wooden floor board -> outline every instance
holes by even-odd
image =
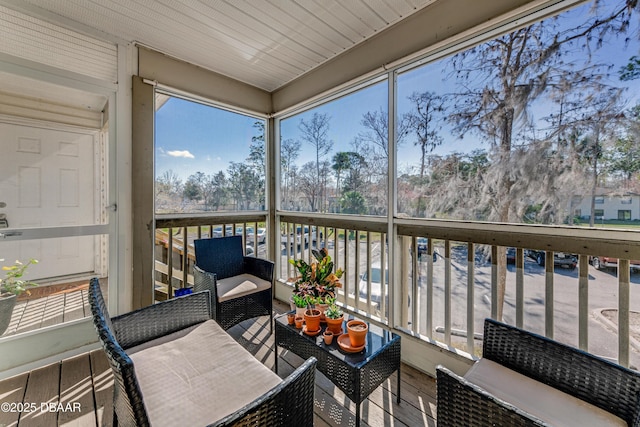
[[[31,371],[28,378],[26,392],[24,398],[24,403],[28,405],[35,405],[34,411],[23,412],[20,417],[18,426],[22,427],[28,427],[53,426],[57,425],[57,412],[48,410],[48,404],[57,404],[59,400],[60,370],[60,363],[55,363],[38,369]],[[3,385],[0,390],[4,389]]]
[[[82,408],[81,412],[39,412],[21,414],[17,426],[91,426],[108,427],[113,425],[113,379],[107,359],[101,349],[17,376],[0,382],[0,397],[6,402],[5,395],[12,399],[21,399],[25,402],[79,402]],[[396,403],[397,377],[395,373],[379,387],[361,404],[362,427],[405,426],[435,426],[435,381],[427,375],[403,364],[401,370],[401,404]],[[355,426],[355,406],[324,374],[316,372],[316,386],[314,404],[314,426],[319,427]],[[269,318],[265,316],[246,321],[229,329],[229,334],[246,348],[259,360],[272,370],[274,365],[274,335],[269,333]],[[278,375],[283,378],[290,374],[304,361],[289,351],[279,348]],[[16,424],[14,418],[0,418],[0,426]],[[280,313],[288,309],[287,304],[276,304],[273,309]]]
[[[96,417],[96,422],[99,427],[106,427],[112,425],[113,417],[113,391],[114,379],[106,356],[103,351],[101,349],[90,352],[89,356],[90,358]]]
[[[8,409],[0,411],[0,426],[13,426],[17,425],[20,414],[18,404],[23,402],[25,394],[29,373],[23,373],[7,380],[0,389],[0,402],[7,403],[10,405]]]
[[[60,399],[58,407],[56,409],[58,413],[58,426],[96,427],[95,406],[90,361],[90,357],[85,354],[79,356],[63,360],[61,364],[60,391]]]

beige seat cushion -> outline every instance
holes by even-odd
[[[279,384],[282,380],[234,340],[213,319],[196,326],[127,350],[132,360],[150,421],[152,426],[203,426],[214,422],[236,411]]]
[[[515,406],[549,424],[557,427],[566,426],[594,427],[611,426],[627,426],[626,422],[612,414],[575,397],[504,367],[492,361],[485,359],[481,359],[472,366],[464,377],[469,381],[479,386],[496,397]]]
[[[223,279],[217,281],[217,287],[219,301],[222,302],[267,289],[271,288],[271,282],[259,278],[249,274],[243,274]]]

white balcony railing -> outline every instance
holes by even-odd
[[[640,274],[632,274],[633,260],[640,260],[640,232],[555,226],[500,224],[430,220],[396,219],[390,228],[386,218],[277,213],[274,230],[268,230],[264,243],[253,231],[264,227],[268,220],[267,213],[196,216],[161,216],[156,222],[156,298],[172,294],[175,288],[190,286],[193,260],[192,239],[231,233],[242,235],[248,252],[267,258],[268,248],[275,248],[276,274],[281,283],[296,275],[288,260],[295,258],[311,259],[313,248],[327,247],[338,268],[345,269],[344,286],[337,299],[347,310],[426,341],[435,341],[479,356],[482,323],[485,317],[502,318],[507,322],[611,359],[625,366],[640,366],[640,344],[633,326],[640,309]],[[601,272],[588,263],[592,255],[618,258],[617,267]],[[547,262],[541,267],[535,258],[526,255],[542,255]],[[508,251],[510,263],[506,263],[505,248],[515,248]],[[576,256],[573,269],[570,256]],[[182,249],[186,240],[187,257]],[[389,239],[389,230],[395,238]]]

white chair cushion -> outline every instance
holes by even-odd
[[[249,274],[243,274],[223,279],[217,281],[217,289],[219,302],[223,302],[232,299],[258,292],[271,288],[271,282],[259,278]]]
[[[279,384],[281,379],[254,357],[231,337],[212,319],[191,328],[175,333],[127,350],[132,360],[150,421],[152,426],[206,426],[238,410]]]
[[[480,359],[471,368],[463,378],[479,386],[496,397],[515,406],[549,424],[557,427],[568,426],[592,427],[613,426],[627,426],[626,422],[614,415],[575,397],[516,372],[487,359]]]

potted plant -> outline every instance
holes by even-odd
[[[292,299],[293,297],[293,302],[295,306],[296,312],[296,316],[302,317],[308,305],[306,296],[301,295],[293,294]]]
[[[14,307],[18,296],[25,292],[29,295],[28,287],[35,286],[38,284],[22,279],[30,264],[35,264],[39,261],[31,259],[26,263],[16,261],[12,266],[3,266],[2,270],[6,272],[5,277],[0,280],[0,335],[4,334],[10,323]]]
[[[343,311],[333,302],[325,311],[325,316],[327,324],[327,329],[331,331],[334,335],[338,336],[342,333],[343,315]]]
[[[306,325],[306,332],[314,334],[320,330],[320,311],[316,309],[308,307],[304,313],[304,317]]]
[[[361,347],[365,345],[365,340],[368,330],[368,326],[364,321],[354,319],[347,322],[347,332],[349,336],[350,342],[352,347],[356,348]]]
[[[326,248],[319,250],[312,249],[312,253],[315,259],[311,264],[301,259],[288,261],[297,268],[299,275],[288,280],[294,282],[293,298],[295,304],[295,296],[307,297],[307,304],[317,304],[315,305],[329,304],[336,298],[336,289],[342,286],[340,279],[343,274],[343,269],[338,269],[333,273],[334,265],[331,259]]]

